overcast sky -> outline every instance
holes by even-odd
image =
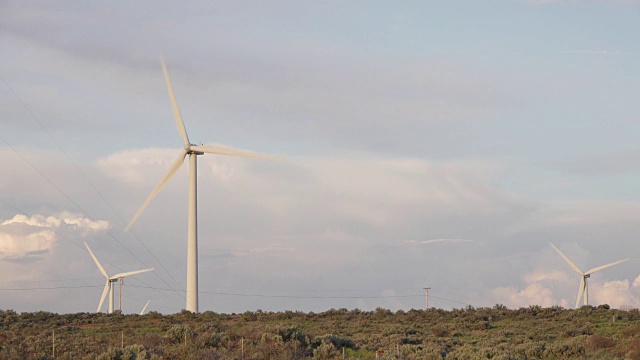
[[[446,309],[501,304],[514,308],[533,305],[574,307],[580,277],[547,243],[554,243],[583,270],[629,257],[629,261],[594,274],[590,279],[590,303],[640,307],[640,145],[640,40],[640,0],[564,0],[411,1],[390,3],[381,1],[191,1],[187,5],[169,1],[103,2],[0,1],[0,307],[20,311],[95,312],[105,281],[81,242],[87,241],[110,274],[152,267],[156,271],[124,279],[123,312],[139,312],[149,299],[149,310],[172,314],[185,308],[186,257],[187,165],[182,168],[144,212],[130,233],[122,230],[177,156],[183,144],[175,126],[159,60],[164,55],[190,139],[195,143],[217,143],[279,156],[279,162],[206,155],[199,157],[200,310],[223,312],[389,308],[393,310],[424,307],[424,287],[430,287],[430,306]]]

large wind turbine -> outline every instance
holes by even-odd
[[[117,274],[112,276],[109,276],[92,251],[86,242],[84,243],[91,256],[102,274],[105,276],[106,280],[105,286],[96,312],[100,311],[104,302],[107,293],[109,293],[109,308],[108,313],[113,313],[114,291],[114,283],[123,278],[127,276],[133,275],[146,272],[154,270],[153,268],[122,273]]]
[[[628,258],[614,262],[591,269],[585,272],[583,272],[567,257],[553,244],[549,243],[552,247],[577,273],[581,275],[581,278],[575,307],[578,308],[579,306],[581,296],[583,295],[583,305],[588,305],[588,285],[587,280],[590,276],[593,273],[629,260]]]
[[[129,230],[150,202],[168,181],[178,170],[184,161],[185,157],[189,154],[189,196],[187,250],[187,278],[186,301],[186,310],[193,312],[198,312],[198,267],[197,244],[197,156],[205,153],[267,159],[271,159],[272,157],[244,150],[241,150],[219,145],[199,145],[191,144],[173,92],[167,69],[163,58],[161,58],[162,67],[178,131],[183,141],[184,147],[164,178],[156,186],[124,230]]]

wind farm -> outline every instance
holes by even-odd
[[[233,358],[517,358],[640,358],[637,311],[640,307],[640,226],[640,163],[638,94],[640,81],[637,1],[540,1],[369,3],[296,2],[278,3],[200,2],[186,6],[177,3],[101,2],[68,3],[7,0],[0,3],[0,263],[0,359],[129,358]]]

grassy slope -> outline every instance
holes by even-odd
[[[533,307],[511,310],[498,305],[493,308],[470,308],[447,311],[438,309],[391,312],[384,309],[365,311],[340,309],[317,313],[286,312],[282,313],[249,312],[229,315],[206,312],[197,315],[186,312],[172,315],[152,313],[145,315],[67,314],[59,315],[45,312],[17,314],[10,310],[0,312],[0,359],[49,359],[52,354],[52,333],[56,333],[56,359],[164,359],[187,358],[192,359],[215,358],[224,359],[241,358],[244,349],[244,359],[341,358],[343,347],[347,358],[373,359],[377,350],[386,351],[381,358],[422,359],[473,359],[482,358],[505,359],[598,359],[623,358],[640,359],[640,312],[608,309],[604,306],[567,310],[558,307],[550,308]],[[123,342],[127,351],[120,350]]]

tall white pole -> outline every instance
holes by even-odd
[[[426,293],[426,305],[425,309],[428,310],[429,308],[429,302],[428,300],[429,298],[428,294],[430,287],[427,287],[422,289],[425,289]]]
[[[122,313],[122,292],[123,278],[119,278],[119,309],[121,315]]]
[[[585,278],[584,281],[584,305],[588,305],[588,285],[587,278]]]
[[[190,153],[189,158],[190,169],[189,188],[188,234],[187,263],[187,279],[186,302],[186,310],[196,313],[198,312],[198,267],[197,244],[197,153]]]
[[[109,308],[108,312],[109,314],[113,313],[114,307],[113,309],[114,303],[114,283],[113,281],[109,281],[109,291],[110,295],[109,302]]]

